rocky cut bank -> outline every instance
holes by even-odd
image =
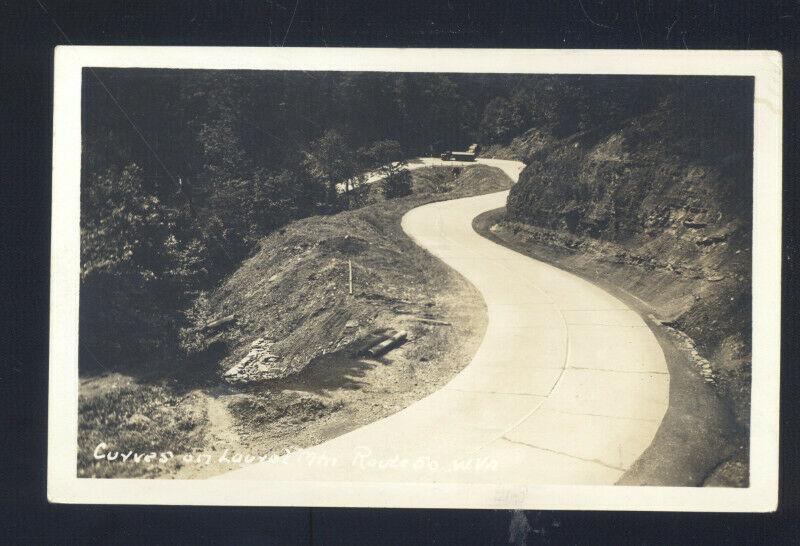
[[[557,120],[531,129],[504,147],[506,153],[522,158],[528,164],[508,196],[507,219],[495,228],[512,231],[529,241],[561,250],[568,264],[580,270],[597,273],[652,305],[660,321],[689,339],[705,369],[706,378],[730,404],[737,421],[746,432],[749,425],[751,345],[751,237],[752,225],[753,83],[750,78],[639,78],[639,82],[620,81],[615,95],[613,82],[609,85],[612,108],[592,108],[590,93],[572,92],[582,98],[569,128]],[[630,101],[629,107],[614,96]]]

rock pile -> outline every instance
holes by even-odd
[[[697,367],[700,374],[706,383],[715,383],[715,374],[710,362],[700,354],[693,339],[682,331],[674,327],[669,323],[660,320],[650,313],[649,318],[655,322],[665,327],[678,341],[681,347],[689,354],[692,361]]]
[[[283,362],[281,357],[271,352],[271,348],[274,342],[266,338],[261,337],[252,342],[250,351],[235,365],[224,374],[225,381],[235,384],[241,384],[257,382],[286,376],[288,372],[288,364]]]

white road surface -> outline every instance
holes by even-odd
[[[411,239],[460,273],[480,291],[488,309],[488,326],[483,341],[471,362],[442,389],[397,413],[312,448],[225,474],[221,479],[439,483],[456,482],[507,484],[562,484],[591,485],[614,484],[650,444],[668,407],[669,378],[664,355],[655,337],[637,313],[607,292],[576,276],[503,247],[477,234],[470,223],[482,212],[505,206],[508,191],[430,204],[409,211],[401,224]],[[523,165],[512,161],[482,159],[478,162],[500,168],[516,182]],[[444,164],[441,160],[425,158],[410,167]]]

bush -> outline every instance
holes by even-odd
[[[412,193],[412,183],[409,171],[405,170],[400,170],[388,175],[384,180],[382,189],[384,195],[387,199],[407,196]]]

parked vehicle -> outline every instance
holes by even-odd
[[[445,161],[475,161],[478,151],[478,144],[472,144],[467,151],[446,151],[441,154],[440,158]]]

